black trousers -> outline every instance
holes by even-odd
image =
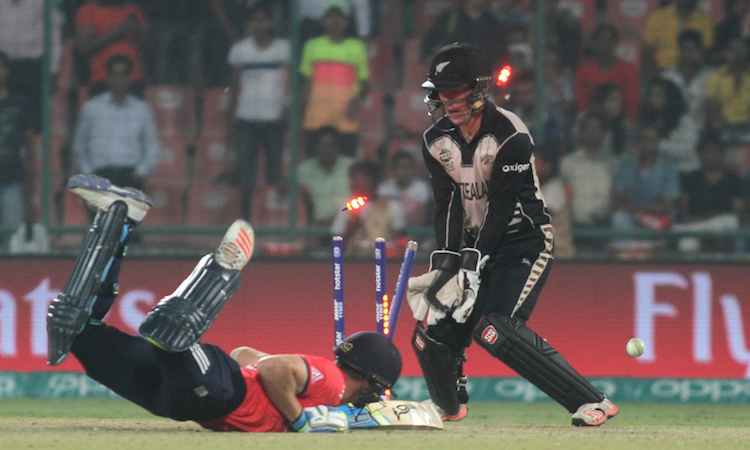
[[[481,273],[481,282],[474,309],[467,323],[460,324],[449,318],[428,327],[428,335],[450,346],[459,354],[471,344],[472,331],[482,316],[491,313],[516,317],[524,321],[528,321],[537,303],[552,267],[552,249],[553,245],[551,231],[535,233],[526,238],[505,246],[492,257]]]
[[[236,153],[239,186],[242,190],[241,214],[244,219],[251,219],[253,194],[257,183],[258,171],[258,159],[261,149],[265,151],[266,159],[266,168],[265,181],[272,186],[276,186],[281,182],[282,172],[283,139],[284,128],[281,122],[253,122],[238,120],[234,122],[234,146]]]
[[[239,365],[218,347],[207,344],[196,344],[187,351],[178,353],[166,352],[152,345],[142,338],[129,335],[113,327],[105,325],[89,325],[75,340],[71,350],[84,367],[88,376],[107,387],[119,395],[156,415],[177,420],[207,421],[224,417],[238,407],[244,398],[246,389]]]

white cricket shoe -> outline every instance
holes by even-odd
[[[227,230],[220,244],[213,254],[214,260],[222,267],[226,269],[239,271],[242,270],[252,257],[254,251],[255,237],[253,227],[247,222],[238,218]]]
[[[80,197],[89,205],[95,209],[102,211],[106,211],[115,201],[123,201],[128,207],[128,218],[138,224],[142,221],[152,205],[152,202],[146,194],[137,189],[129,187],[120,187],[113,184],[106,178],[88,174],[79,174],[71,177],[67,183],[67,188]]]
[[[576,412],[572,416],[571,421],[573,426],[599,426],[605,423],[608,417],[606,412],[601,409],[601,403],[587,403],[580,406]]]

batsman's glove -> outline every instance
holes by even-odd
[[[340,410],[321,405],[321,406],[310,407],[304,408],[298,417],[290,423],[290,430],[297,432],[339,432],[348,430],[348,418],[346,414]]]
[[[461,300],[455,307],[452,313],[452,317],[459,323],[465,322],[471,313],[475,304],[481,281],[481,271],[489,259],[489,255],[482,256],[480,251],[474,248],[465,248],[460,251],[461,259],[461,267],[459,271],[458,278],[462,293]]]
[[[425,322],[429,325],[433,325],[452,311],[453,307],[462,299],[463,291],[458,278],[461,259],[460,253],[444,250],[437,250],[432,252],[430,259],[430,267],[427,273],[417,277],[410,278],[408,283],[407,298],[416,320]]]

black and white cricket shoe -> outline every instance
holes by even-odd
[[[153,204],[150,198],[144,193],[137,189],[129,187],[120,187],[113,184],[106,178],[88,174],[79,174],[73,176],[68,180],[67,188],[80,197],[89,205],[98,210],[102,211],[106,211],[112,203],[119,200],[124,202],[128,207],[128,218],[136,223],[140,223],[144,218]]]

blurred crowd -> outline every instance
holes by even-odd
[[[291,207],[299,224],[345,235],[352,253],[369,253],[375,236],[403,243],[410,228],[432,226],[431,193],[422,163],[421,132],[429,123],[419,87],[431,54],[441,45],[456,41],[472,42],[496,68],[506,64],[513,70],[509,81],[495,84],[490,92],[497,105],[513,110],[531,126],[541,187],[556,224],[558,256],[603,252],[642,257],[664,250],[682,251],[747,252],[750,243],[735,237],[750,221],[750,2],[739,0],[610,1],[578,0],[545,1],[544,21],[538,21],[537,2],[528,0],[163,0],[63,0],[51,15],[52,163],[53,186],[60,187],[52,204],[57,224],[74,223],[87,215],[59,193],[69,173],[95,173],[151,193],[163,211],[154,223],[212,225],[239,215],[267,228],[287,226]],[[9,0],[0,2],[0,228],[34,222],[39,214],[41,104],[44,44],[44,0]],[[298,253],[324,247],[325,238],[269,239],[268,253]],[[357,213],[341,211],[348,198],[368,196],[368,207]],[[659,236],[664,230],[683,232],[671,240]],[[292,136],[297,134],[300,148],[291,149]],[[616,236],[602,240],[602,229]]]

